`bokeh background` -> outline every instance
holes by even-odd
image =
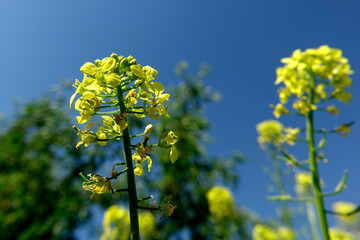
[[[329,127],[355,120],[352,131],[345,139],[335,136],[329,137],[327,148],[328,163],[320,165],[321,174],[326,183],[325,190],[330,192],[339,181],[345,169],[350,170],[347,188],[341,195],[326,200],[326,205],[330,207],[333,201],[340,199],[360,203],[359,126],[359,112],[360,88],[358,77],[360,70],[360,27],[359,2],[354,0],[344,1],[287,1],[283,0],[193,1],[90,1],[86,0],[70,1],[20,1],[0,0],[0,61],[2,90],[0,96],[2,118],[9,123],[15,120],[17,108],[30,100],[37,99],[63,79],[82,79],[79,69],[85,62],[108,56],[113,52],[123,56],[132,55],[141,63],[150,65],[159,71],[158,79],[166,86],[175,86],[183,80],[173,74],[177,61],[185,60],[190,64],[189,72],[196,72],[199,64],[204,62],[212,66],[212,72],[204,80],[206,84],[222,94],[222,100],[207,107],[206,116],[212,125],[210,136],[215,140],[207,145],[207,155],[230,157],[233,151],[241,152],[247,160],[236,169],[241,182],[237,188],[231,187],[236,203],[266,219],[276,215],[276,204],[269,202],[267,198],[272,180],[263,168],[270,164],[257,142],[256,124],[267,119],[274,119],[269,104],[278,102],[277,93],[275,69],[281,65],[280,59],[291,55],[295,49],[315,48],[324,45],[341,49],[354,69],[351,105],[340,104],[340,115],[330,117],[325,114],[318,117],[318,127]],[[285,125],[300,124],[289,117],[282,117]],[[69,99],[73,90],[63,92]],[[96,214],[101,218],[103,213],[99,210]],[[83,227],[76,236],[87,230]]]

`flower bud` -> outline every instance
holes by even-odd
[[[110,57],[116,59],[114,60],[118,60],[118,58],[117,54],[113,53],[112,53]]]
[[[113,177],[117,175],[118,173],[118,172],[114,167],[111,173],[111,177]]]
[[[152,124],[148,124],[145,129],[144,133],[147,134],[151,133],[153,126]]]
[[[136,65],[137,62],[136,59],[132,59],[129,63],[129,65]]]
[[[97,70],[97,67],[92,63],[88,62],[84,64],[80,69],[81,72],[88,75],[92,76],[96,74]]]
[[[95,61],[95,65],[98,67],[100,67],[102,61],[100,59],[96,59]]]
[[[124,58],[120,63],[120,67],[123,68],[123,69],[128,67],[129,62],[127,58]]]

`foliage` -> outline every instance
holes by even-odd
[[[3,130],[0,136],[0,165],[1,169],[0,182],[0,233],[1,239],[73,239],[72,230],[82,222],[89,215],[85,195],[80,192],[78,187],[81,182],[78,176],[80,169],[94,170],[104,158],[102,151],[95,148],[87,153],[75,150],[74,146],[76,140],[72,130],[68,125],[72,123],[67,113],[64,109],[64,101],[60,90],[57,86],[57,91],[48,93],[38,100],[32,101],[22,107],[18,107],[14,121]],[[98,152],[97,157],[92,153]]]

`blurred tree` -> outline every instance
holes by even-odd
[[[78,140],[67,111],[68,101],[64,101],[61,86],[56,86],[54,90],[38,100],[29,102],[24,107],[18,106],[14,121],[10,124],[3,124],[0,136],[0,227],[0,238],[4,240],[11,239],[23,240],[28,239],[73,239],[72,230],[83,220],[89,216],[87,195],[81,188],[82,180],[78,175],[80,171],[91,171],[97,168],[106,156],[96,146],[90,151],[75,150],[75,145]]]
[[[231,186],[237,186],[239,181],[238,166],[245,159],[238,153],[228,160],[218,156],[214,157],[207,156],[206,144],[212,141],[208,134],[211,126],[203,111],[209,103],[220,100],[221,96],[204,83],[202,79],[208,75],[212,68],[205,64],[200,65],[197,75],[187,73],[188,66],[187,62],[179,62],[176,67],[175,73],[185,81],[171,90],[171,96],[174,100],[168,109],[171,116],[171,120],[163,118],[160,124],[153,126],[157,135],[169,129],[173,129],[179,139],[177,143],[179,158],[175,164],[171,164],[168,157],[169,151],[164,150],[157,157],[156,163],[158,174],[150,174],[146,176],[148,180],[144,181],[145,185],[156,193],[159,193],[161,199],[170,194],[173,196],[173,202],[178,206],[172,216],[163,221],[159,221],[158,229],[161,234],[161,239],[168,239],[173,236],[180,240],[184,234],[189,234],[190,239],[249,239],[245,225],[246,217],[240,208],[234,208],[234,214],[231,219],[224,220],[220,222],[210,213],[206,194],[217,182]]]

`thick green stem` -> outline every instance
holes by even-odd
[[[134,170],[132,160],[131,144],[129,131],[129,127],[122,131],[123,142],[125,158],[125,161],[127,169],[127,180],[128,188],[129,210],[130,214],[131,234],[130,239],[138,240],[140,239],[139,226],[138,218],[137,199],[136,185],[135,181]],[[127,110],[124,103],[123,92],[119,87],[117,97],[118,99],[120,112],[123,113]]]
[[[315,200],[318,215],[321,229],[324,240],[329,240],[328,223],[327,224],[326,212],[322,192],[319,173],[316,158],[316,151],[314,135],[314,128],[313,124],[314,116],[313,117],[314,112],[310,111],[307,116],[306,127],[307,136],[309,149],[309,153],[310,169],[312,174]],[[310,98],[310,104],[314,104],[314,95],[315,81],[314,77],[311,77],[312,83],[312,87],[310,93],[309,100]]]

